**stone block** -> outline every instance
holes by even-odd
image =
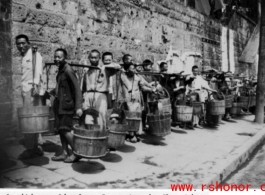
[[[63,15],[41,11],[33,9],[29,9],[27,15],[25,22],[28,23],[32,24],[45,25],[55,28],[64,28],[66,24],[66,22]]]
[[[26,19],[27,15],[28,9],[25,5],[21,5],[15,4],[12,7],[12,19],[13,21],[22,22]]]

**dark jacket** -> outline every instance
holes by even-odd
[[[59,114],[74,114],[75,110],[80,109],[81,109],[82,105],[82,95],[80,87],[76,76],[74,72],[74,71],[70,65],[66,63],[63,67],[59,67],[59,71],[57,75],[57,95],[59,102]]]

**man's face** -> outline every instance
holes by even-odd
[[[230,87],[231,85],[231,80],[228,78],[225,79],[225,80],[228,86]]]
[[[132,61],[132,57],[130,56],[126,56],[128,57],[125,57],[124,61],[123,61],[125,65],[131,63]]]
[[[56,52],[55,52],[54,56],[54,60],[55,64],[59,66],[60,65],[65,63],[65,57],[63,52],[62,51],[58,51]]]
[[[98,66],[99,62],[99,58],[100,58],[98,53],[96,52],[92,52],[91,54],[90,52],[89,59],[92,66]]]
[[[143,71],[143,67],[141,66],[137,66],[136,69],[137,72],[142,72]]]
[[[17,48],[21,54],[25,54],[28,50],[30,46],[28,42],[27,42],[25,38],[21,38],[17,40],[16,39],[16,44]]]
[[[104,65],[108,65],[112,63],[113,60],[111,55],[108,55],[104,56],[104,57],[103,61]]]
[[[161,71],[164,72],[168,71],[168,65],[167,64],[163,64],[161,68]]]
[[[130,65],[128,69],[127,68],[128,76],[133,76],[136,70],[135,71],[135,66],[134,65]]]
[[[148,64],[150,65],[145,65],[144,68],[145,71],[151,71],[152,69],[152,64]]]
[[[199,71],[198,68],[194,68],[192,71],[194,76],[195,76],[199,75]]]

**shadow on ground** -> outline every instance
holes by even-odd
[[[83,160],[82,162],[74,163],[72,165],[73,170],[82,174],[95,174],[103,172],[105,170],[105,166],[98,162],[88,161],[84,162]]]
[[[59,145],[58,145],[51,141],[47,140],[46,140],[45,144],[42,145],[43,151],[46,152],[51,153],[55,153],[55,156],[58,156],[62,154],[62,147]]]
[[[115,153],[108,153],[107,155],[99,159],[105,162],[117,163],[122,161],[122,157],[119,155]]]
[[[148,145],[159,146],[166,146],[167,144],[162,141],[166,140],[162,137],[158,137],[146,134],[142,136],[142,140],[143,138],[142,142]]]
[[[133,146],[127,145],[126,144],[122,146],[117,149],[117,151],[125,153],[131,153],[135,151],[137,149]]]

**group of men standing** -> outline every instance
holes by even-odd
[[[114,107],[119,108],[126,106],[126,109],[133,112],[142,112],[142,124],[139,132],[127,134],[127,141],[135,142],[139,141],[142,131],[146,129],[146,125],[147,103],[150,97],[157,95],[163,96],[164,89],[168,90],[174,108],[175,103],[179,103],[185,100],[187,94],[196,93],[200,102],[204,103],[206,96],[202,94],[204,89],[211,92],[216,92],[216,90],[210,88],[208,84],[199,74],[199,68],[195,65],[192,69],[193,74],[185,77],[181,74],[163,74],[168,72],[168,67],[166,62],[162,62],[159,66],[161,74],[156,75],[140,74],[140,72],[152,72],[153,61],[149,60],[145,60],[140,66],[135,64],[131,55],[127,54],[123,56],[121,65],[113,62],[113,55],[110,51],[102,54],[97,50],[91,50],[89,56],[90,66],[79,82],[74,70],[67,62],[67,53],[65,49],[59,48],[54,51],[54,62],[58,67],[58,73],[56,78],[57,84],[55,89],[51,92],[55,97],[53,108],[55,116],[55,128],[59,133],[63,150],[61,155],[52,157],[52,161],[62,161],[66,163],[71,163],[80,160],[69,149],[69,145],[74,152],[72,128],[73,116],[76,115],[84,119],[84,124],[99,124],[102,131],[107,128],[107,110]],[[35,51],[30,45],[29,38],[25,35],[21,34],[16,37],[16,45],[22,57],[22,94],[24,106],[33,106],[44,105],[45,101],[42,97],[44,93],[42,85],[42,58],[39,52]],[[29,158],[43,154],[41,146],[41,135],[25,135],[25,143],[32,143],[26,146],[27,150],[22,153],[19,157],[21,159]],[[196,127],[201,128],[197,118],[191,126]]]

